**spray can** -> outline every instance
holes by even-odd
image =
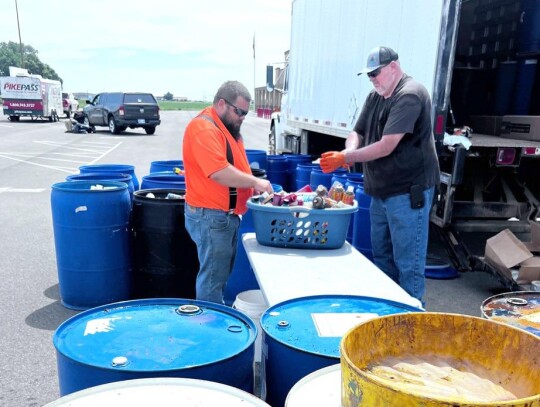
[[[315,196],[313,199],[312,204],[313,208],[316,209],[324,209],[325,207],[325,202],[323,197],[319,196]]]
[[[343,195],[342,202],[345,204],[349,205],[353,205],[354,201],[354,187],[351,185],[349,185]]]

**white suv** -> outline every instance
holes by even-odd
[[[67,118],[70,118],[74,112],[76,112],[79,108],[79,102],[77,101],[72,93],[68,93],[64,92],[62,93],[63,107],[63,111]]]

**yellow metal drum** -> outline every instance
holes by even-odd
[[[391,407],[416,407],[501,406],[540,407],[540,338],[527,332],[504,324],[481,318],[445,313],[409,313],[385,316],[362,323],[349,331],[343,338],[340,345],[342,373],[342,406]],[[456,385],[458,377],[451,374],[440,376],[442,382],[428,388],[423,383],[432,383],[424,376],[381,376],[379,369],[392,361],[426,362],[419,366],[433,366],[463,375],[477,375],[480,385],[472,388],[472,392],[483,392],[484,386],[499,386],[502,391],[511,392],[515,397],[506,401],[479,401],[485,394],[475,394],[473,398],[466,392],[457,394],[452,393],[434,394],[433,390],[441,386],[441,393],[448,384]]]

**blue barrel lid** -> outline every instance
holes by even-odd
[[[254,343],[257,335],[257,329],[253,321],[243,313],[229,307],[209,302],[184,299],[162,298],[164,299],[148,299],[120,302],[90,309],[70,318],[60,325],[54,334],[53,342],[57,352],[74,361],[99,368],[139,372],[167,371],[205,366],[233,357],[244,351]]]
[[[121,190],[127,190],[128,188],[127,184],[123,182],[106,180],[75,180],[71,181],[66,181],[55,183],[50,187],[54,190],[59,190],[65,192],[92,193],[96,193],[113,192]],[[91,189],[96,186],[100,184],[103,188],[97,189],[99,188]]]
[[[407,312],[424,312],[420,309],[400,303],[378,298],[359,296],[335,295],[322,295],[298,298],[282,302],[271,307],[263,314],[260,321],[263,331],[274,340],[287,346],[305,352],[322,356],[339,358],[339,344],[344,334],[355,325],[372,318],[385,315]]]

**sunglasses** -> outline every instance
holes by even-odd
[[[383,66],[382,66],[371,72],[368,72],[367,75],[370,78],[376,78],[381,72],[384,67],[388,66],[388,64]]]
[[[236,114],[237,115],[240,117],[246,116],[249,112],[249,111],[244,110],[236,106],[225,99],[222,99],[226,102],[225,103],[231,106]]]

